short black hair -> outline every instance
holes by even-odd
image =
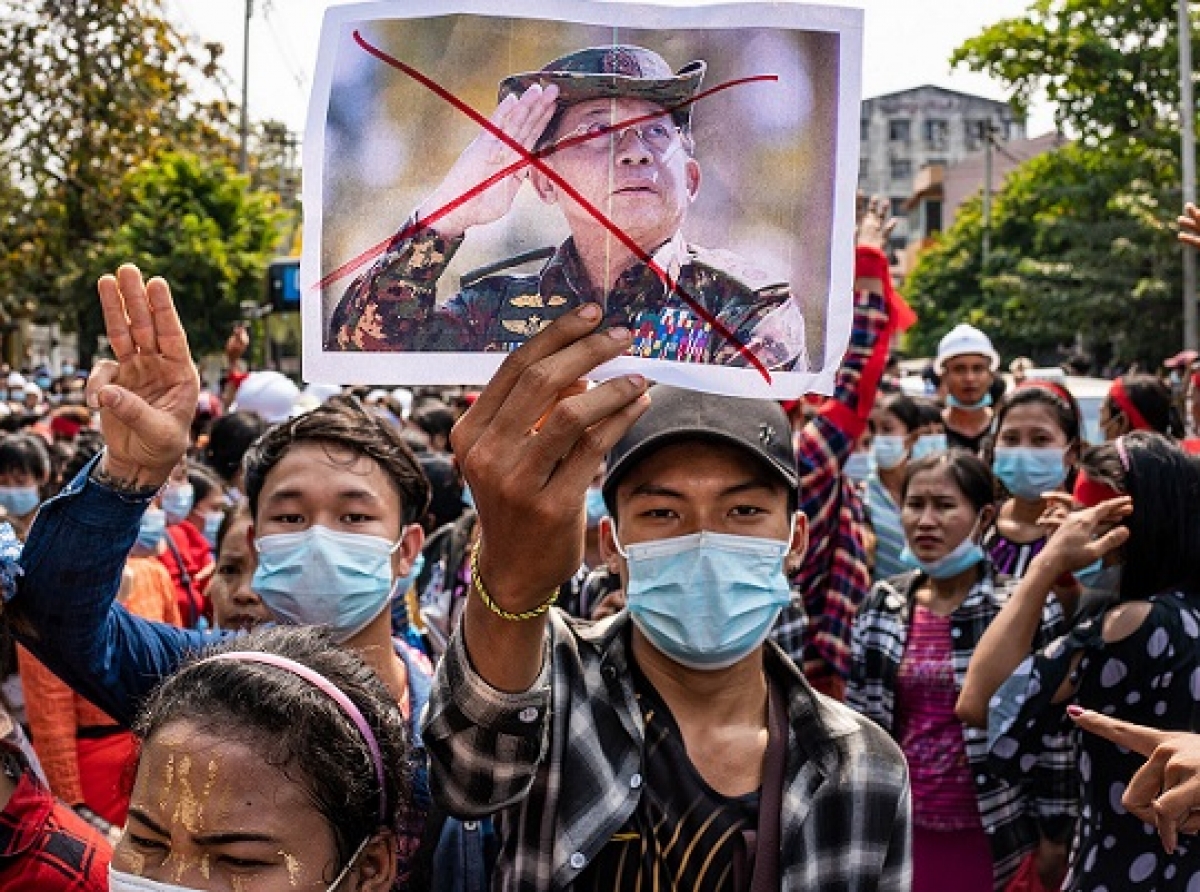
[[[388,689],[353,651],[336,646],[326,632],[316,627],[282,625],[257,629],[200,653],[198,658],[164,679],[147,698],[132,727],[143,745],[165,726],[185,721],[209,734],[240,742],[260,753],[264,762],[281,770],[305,788],[317,810],[326,818],[334,835],[341,864],[345,864],[357,847],[384,825],[402,831],[411,819],[413,754],[408,723]],[[376,739],[382,756],[384,795],[390,812],[381,825],[379,810],[379,780],[365,737],[344,710],[324,691],[284,668],[247,661],[227,660],[203,662],[203,658],[230,651],[253,651],[280,655],[322,674],[359,709]]]
[[[994,430],[998,438],[1005,418],[1010,410],[1019,406],[1034,405],[1044,405],[1050,409],[1056,421],[1069,443],[1075,443],[1080,440],[1082,415],[1078,404],[1073,395],[1062,386],[1049,382],[1042,382],[1035,379],[1027,379],[1027,382],[1017,387],[1005,396],[997,409]]]
[[[894,392],[883,397],[879,402],[879,408],[892,414],[901,422],[909,433],[913,432],[920,427],[920,415],[915,401],[908,395],[903,392]]]
[[[0,437],[0,474],[17,473],[28,474],[40,483],[49,482],[51,475],[51,457],[48,445],[44,439],[38,435],[29,433],[18,433]]]
[[[203,466],[191,462],[187,469],[187,481],[193,488],[193,504],[198,504],[207,498],[215,491],[222,491],[222,483],[215,473]]]
[[[243,460],[244,484],[252,516],[257,517],[258,500],[268,475],[294,445],[313,443],[370,458],[382,468],[394,485],[400,499],[402,520],[406,524],[422,519],[428,507],[430,495],[429,484],[415,457],[396,429],[389,423],[364,407],[356,397],[334,396],[312,411],[272,427],[250,447]]]
[[[411,413],[410,421],[421,430],[431,437],[440,436],[448,438],[457,418],[453,409],[441,401],[433,400],[422,404]]]
[[[267,428],[267,423],[256,414],[247,412],[233,412],[214,420],[210,428],[208,442],[204,449],[203,457],[207,465],[228,483],[233,481],[241,464],[243,457],[250,446]]]
[[[944,421],[941,408],[934,400],[922,397],[912,399],[917,411],[918,428],[934,426],[944,429]]]
[[[971,451],[955,446],[946,450],[930,454],[908,463],[901,491],[902,499],[906,498],[911,481],[919,474],[943,469],[977,512],[994,503],[994,481],[992,472],[986,463]]]

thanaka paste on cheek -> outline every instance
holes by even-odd
[[[140,853],[128,851],[123,849],[120,852],[126,872],[139,876],[143,874],[145,869],[145,856]]]
[[[283,858],[289,878],[289,882],[293,887],[298,885],[302,866],[301,862],[291,853],[281,850],[279,853]]]

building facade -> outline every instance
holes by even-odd
[[[944,169],[983,148],[990,127],[996,146],[1026,139],[1025,122],[1006,103],[931,85],[927,85],[864,100],[861,111],[859,189],[868,195],[884,195],[891,198],[894,213],[901,219],[892,235],[892,248],[901,252],[910,241],[904,208],[914,189],[916,178],[923,168],[939,165]]]

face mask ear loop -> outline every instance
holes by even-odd
[[[621,543],[619,539],[615,524],[612,524],[612,534],[615,547],[618,554],[624,559],[628,560],[628,555]]]

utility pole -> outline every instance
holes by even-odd
[[[1193,83],[1190,8],[1189,0],[1178,0],[1178,30],[1181,102],[1182,197],[1184,202],[1196,203],[1196,161],[1195,106]],[[1183,288],[1184,350],[1196,350],[1198,345],[1196,291],[1197,281],[1196,250],[1184,245],[1182,249],[1183,271]]]
[[[243,49],[242,82],[242,93],[239,132],[240,136],[239,157],[239,172],[245,175],[248,171],[248,132],[249,128],[248,105],[248,89],[250,45],[250,27],[253,10],[253,0],[245,0],[244,38]]]
[[[993,151],[994,127],[990,117],[984,124],[984,136],[985,140],[983,209],[982,256],[982,269],[986,275],[989,266],[991,247],[991,229],[993,178]]]

